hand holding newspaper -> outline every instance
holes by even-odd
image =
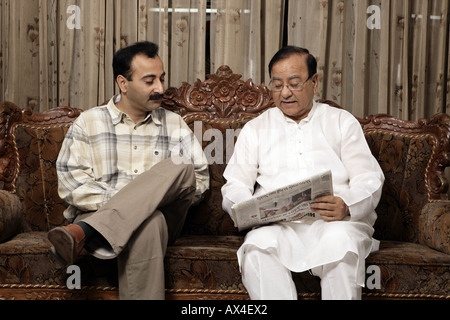
[[[320,215],[311,211],[310,204],[318,197],[328,195],[333,195],[332,178],[331,171],[327,171],[310,177],[310,178],[286,186],[265,194],[250,199],[235,205],[232,208],[233,217],[235,222],[235,226],[241,231],[255,226],[267,224],[278,221],[293,221],[305,218],[321,219]]]

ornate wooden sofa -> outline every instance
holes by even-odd
[[[445,167],[450,166],[450,115],[438,114],[432,118],[413,122],[402,121],[386,115],[374,115],[360,120],[372,152],[378,160],[386,176],[382,199],[377,209],[376,238],[381,239],[381,249],[369,256],[366,262],[368,286],[363,290],[363,299],[450,299],[450,203],[446,195],[448,184],[443,174]],[[69,275],[48,253],[49,244],[46,239],[46,231],[65,222],[62,213],[66,205],[58,196],[55,163],[61,144],[69,126],[81,111],[70,107],[60,107],[41,113],[33,113],[27,109],[23,110],[11,103],[3,102],[0,108],[0,299],[118,299],[116,261],[102,261],[86,255],[78,264],[81,271],[81,290],[71,290],[66,286]],[[242,284],[235,254],[245,235],[237,231],[228,215],[222,211],[220,189],[224,182],[222,174],[231,153],[236,134],[247,121],[273,106],[269,90],[264,85],[256,86],[250,80],[244,81],[224,65],[206,80],[167,89],[164,107],[181,114],[202,142],[208,158],[217,160],[210,165],[211,187],[202,203],[190,212],[182,235],[175,245],[168,249],[166,260],[167,299],[249,299]],[[306,272],[294,275],[300,299],[320,299],[320,280]],[[213,128],[221,131],[222,135],[214,134]]]

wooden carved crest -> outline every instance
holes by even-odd
[[[185,118],[195,112],[196,118],[201,118],[207,120],[225,120],[230,121],[248,118],[252,118],[269,108],[273,106],[270,90],[263,84],[257,86],[250,79],[245,82],[241,80],[241,75],[233,73],[231,69],[227,66],[222,66],[217,70],[216,74],[208,75],[205,81],[198,80],[193,84],[183,83],[181,87],[177,88],[168,88],[164,96],[165,98],[163,103],[164,107],[179,114]]]

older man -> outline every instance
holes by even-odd
[[[272,59],[269,66],[273,99],[277,108],[273,108],[246,124],[237,141],[234,153],[224,173],[227,182],[222,189],[224,209],[231,215],[233,205],[250,198],[300,180],[326,170],[332,170],[334,195],[317,198],[310,208],[320,215],[321,219],[308,218],[293,222],[281,222],[254,229],[248,233],[238,253],[243,282],[252,299],[297,299],[297,291],[290,272],[310,271],[321,278],[322,299],[360,299],[365,277],[365,259],[371,251],[377,249],[378,241],[372,238],[376,217],[375,208],[380,198],[384,177],[382,171],[369,149],[358,120],[346,111],[313,101],[318,83],[317,62],[307,49],[289,46],[281,49]]]

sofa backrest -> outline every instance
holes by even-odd
[[[437,200],[448,199],[447,191],[449,186],[444,172],[446,167],[450,165],[450,116],[446,114],[436,114],[430,119],[422,119],[418,121],[404,121],[385,115],[379,115],[369,116],[365,119],[360,119],[368,144],[373,154],[378,161],[385,175],[385,180],[382,197],[376,210],[378,215],[375,227],[375,237],[379,239],[415,242],[420,242],[420,235],[423,224],[420,220],[423,207],[427,204]],[[422,232],[423,235],[429,232]]]
[[[222,210],[222,201],[221,188],[225,182],[223,175],[226,165],[233,152],[235,142],[240,130],[249,120],[256,117],[269,108],[274,107],[270,92],[265,85],[254,85],[251,79],[243,81],[240,75],[234,74],[228,66],[222,66],[217,70],[216,74],[208,75],[204,82],[198,80],[192,84],[185,83],[179,88],[169,88],[165,95],[164,107],[181,115],[201,142],[209,163],[210,175],[210,188],[205,195],[204,199],[200,205],[192,209],[188,216],[185,224],[184,233],[195,234],[233,235],[238,233],[229,215]]]
[[[3,185],[2,189],[16,194],[21,198],[24,216],[23,223],[23,231],[47,231],[54,227],[66,223],[62,213],[68,205],[59,197],[57,187],[56,160],[66,133],[73,121],[82,111],[68,107],[60,107],[41,113],[33,113],[28,109],[22,110],[11,103],[0,103],[0,121],[3,125],[0,135],[0,179]]]
[[[440,114],[428,120],[423,119],[416,122],[402,121],[386,115],[371,116],[359,120],[364,130],[369,146],[382,167],[386,177],[382,198],[377,209],[378,217],[375,236],[379,239],[399,240],[417,242],[420,212],[425,203],[447,196],[448,183],[444,175],[445,166],[450,166],[450,116]],[[202,203],[190,211],[183,233],[188,234],[232,235],[238,234],[230,218],[221,208],[222,199],[220,190],[225,181],[222,175],[240,130],[246,122],[270,108],[274,107],[270,92],[264,84],[256,85],[250,80],[245,81],[226,66],[221,66],[216,74],[208,75],[205,81],[198,80],[192,84],[184,83],[180,88],[170,88],[166,91],[163,107],[180,114],[192,129],[202,144],[210,164],[211,184]],[[81,110],[67,107],[60,107],[41,113],[33,113],[28,109],[22,110],[11,103],[0,103],[0,188],[15,193],[22,199],[24,215],[24,231],[37,230],[46,231],[65,222],[62,214],[67,205],[58,196],[55,164],[64,136],[74,119],[80,114]]]

